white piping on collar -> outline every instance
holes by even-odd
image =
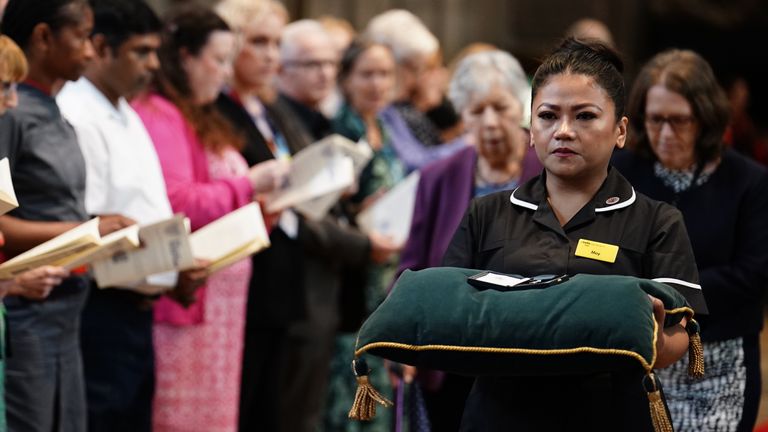
[[[532,203],[524,201],[517,199],[514,195],[518,188],[516,188],[512,193],[510,196],[510,200],[512,204],[516,205],[536,211],[538,208],[538,206]]]
[[[605,212],[615,210],[626,207],[632,204],[636,201],[636,194],[634,188],[632,188],[632,195],[627,201],[621,202],[617,204],[605,207],[595,208],[595,212]]]
[[[695,284],[677,279],[671,278],[654,278],[653,281],[661,283],[668,283],[680,285],[695,289],[701,290],[701,285]]]

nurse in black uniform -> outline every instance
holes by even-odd
[[[627,275],[658,280],[672,285],[683,293],[698,313],[706,310],[690,243],[680,213],[671,206],[640,195],[609,163],[613,149],[624,147],[628,121],[624,114],[624,88],[621,59],[610,49],[597,43],[568,39],[543,62],[533,78],[531,141],[545,169],[542,174],[514,190],[490,195],[472,202],[444,257],[444,265],[488,270],[525,275],[586,273],[590,274]],[[461,427],[462,431],[552,431],[575,430],[606,431],[653,431],[647,397],[642,385],[642,371],[571,376],[537,377],[498,377],[478,378],[467,401]],[[659,332],[657,367],[665,367],[677,361],[686,353],[689,341],[683,323]],[[602,252],[617,251],[614,258],[593,259],[584,241],[603,243]],[[663,306],[658,299],[648,299],[657,321],[663,322]]]

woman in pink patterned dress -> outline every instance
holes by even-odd
[[[170,19],[160,52],[161,68],[154,93],[136,99],[134,106],[153,140],[162,166],[170,201],[174,211],[186,213],[194,230],[252,201],[255,195],[269,191],[282,182],[287,169],[284,162],[271,161],[249,168],[238,151],[239,139],[213,108],[212,104],[231,72],[231,62],[235,48],[235,37],[219,17],[207,9],[189,9]],[[251,268],[250,260],[246,259],[209,277],[205,287],[181,299],[187,308],[162,298],[156,306],[154,336],[155,340],[157,377],[153,416],[154,432],[234,432],[237,428],[242,347],[247,291]]]

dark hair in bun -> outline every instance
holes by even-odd
[[[618,53],[606,45],[596,40],[578,40],[570,36],[562,42],[543,62],[536,71],[532,83],[532,100],[536,96],[538,89],[546,84],[551,76],[568,73],[588,76],[606,91],[615,105],[615,116],[617,121],[624,115],[625,103],[625,88],[623,76],[623,63]]]

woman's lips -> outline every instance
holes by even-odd
[[[557,148],[552,151],[552,155],[559,157],[568,157],[576,155],[577,153],[570,149],[566,148]]]

